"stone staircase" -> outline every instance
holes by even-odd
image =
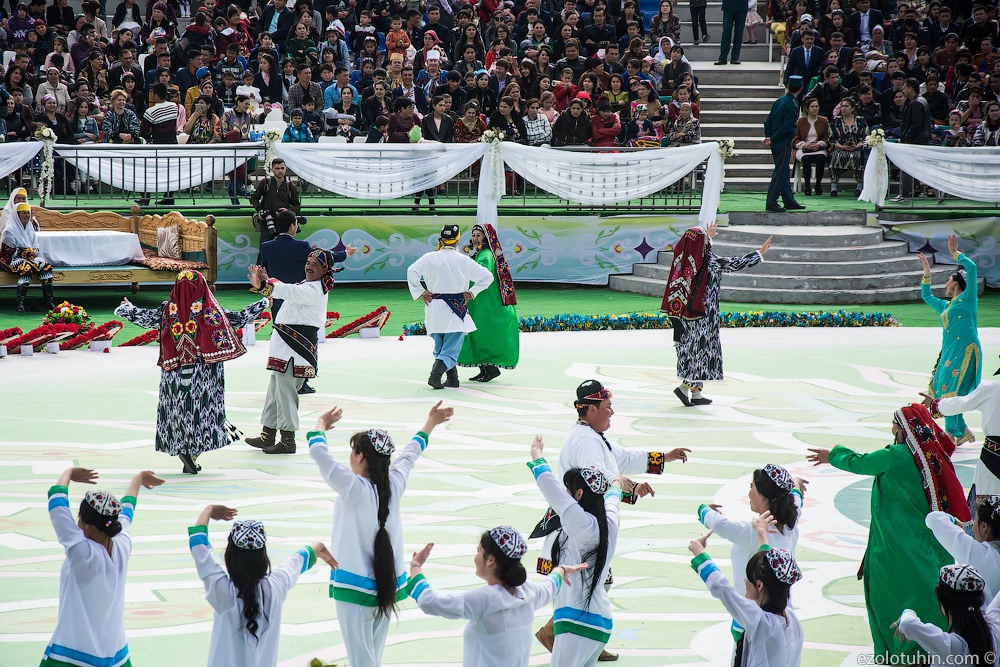
[[[835,212],[802,212],[781,214],[753,213],[730,213],[730,226],[721,229],[713,243],[713,251],[720,256],[741,256],[758,249],[769,236],[773,236],[772,246],[762,263],[740,272],[724,275],[721,300],[748,303],[850,305],[919,300],[922,269],[918,255],[909,253],[907,242],[885,241],[881,228],[865,226],[868,214],[863,211],[840,211]],[[613,290],[660,296],[664,293],[673,255],[671,251],[660,251],[656,263],[635,264],[631,275],[611,275],[608,286]],[[954,266],[932,266],[932,283],[936,294],[943,296],[943,287],[954,270]]]

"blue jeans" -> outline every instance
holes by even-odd
[[[462,348],[465,335],[465,332],[451,332],[447,333],[435,333],[429,334],[435,343],[433,355],[437,359],[444,362],[447,370],[454,368]]]

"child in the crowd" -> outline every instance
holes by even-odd
[[[320,416],[315,431],[308,433],[310,455],[318,464],[322,477],[337,494],[334,510],[331,550],[337,555],[341,566],[332,573],[331,595],[336,601],[337,616],[350,665],[354,667],[375,667],[381,663],[391,615],[397,603],[406,597],[407,573],[402,551],[403,545],[400,505],[410,471],[427,445],[429,436],[434,427],[448,421],[454,413],[453,408],[442,408],[440,401],[431,408],[422,430],[417,433],[393,463],[390,458],[396,448],[387,431],[376,429],[355,433],[350,440],[349,466],[337,461],[329,451],[325,434],[342,418],[342,411],[335,407]]]
[[[397,16],[392,18],[390,30],[386,36],[386,49],[388,55],[399,54],[405,57],[407,50],[411,44],[410,38],[402,26],[402,19]]]
[[[290,113],[290,122],[286,129],[282,139],[282,143],[313,143],[314,139],[313,135],[309,127],[303,121],[303,110],[299,108],[295,108]]]
[[[208,505],[201,513],[195,525],[188,529],[189,547],[205,589],[206,599],[213,608],[213,627],[207,664],[213,667],[273,667],[277,664],[282,608],[289,591],[296,583],[300,575],[312,567],[318,557],[335,570],[338,563],[322,543],[316,542],[299,550],[272,571],[266,548],[267,536],[262,522],[250,520],[234,522],[228,537],[224,557],[225,571],[213,558],[208,536],[209,519],[231,521],[238,511],[219,505]]]
[[[644,139],[654,142],[657,147],[659,143],[656,135],[655,125],[648,119],[648,109],[647,105],[639,103],[636,107],[636,117],[627,124],[626,129],[626,146],[636,146],[638,141]]]
[[[755,28],[763,23],[763,20],[757,11],[758,0],[748,0],[748,7],[745,22],[745,27],[744,44],[757,44],[756,32]]]
[[[315,101],[309,94],[302,97],[301,105],[302,103],[303,122],[309,129],[313,136],[314,140],[318,141],[318,137],[322,135],[326,128],[326,122],[320,113],[315,110]]]
[[[238,87],[233,71],[225,70],[222,74],[221,83],[217,90],[217,96],[222,101],[224,108],[229,109],[235,107]]]
[[[263,104],[260,89],[253,85],[254,75],[253,71],[247,70],[242,74],[242,84],[236,88],[236,96],[242,95],[250,98],[252,101],[251,107],[261,107]]]
[[[66,469],[48,493],[48,513],[57,538],[67,556],[60,569],[58,622],[39,667],[64,667],[68,665],[123,665],[130,661],[124,621],[125,585],[132,548],[130,533],[139,487],[152,488],[164,483],[150,471],[141,471],[131,481],[121,501],[108,491],[90,491],[83,497],[75,521],[70,509],[68,487],[70,482],[95,484],[99,474],[89,469],[75,467]]]
[[[389,122],[388,118],[380,114],[376,119],[373,125],[369,128],[365,144],[366,143],[386,143],[388,138],[387,133]]]

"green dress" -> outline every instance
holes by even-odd
[[[829,461],[836,468],[857,474],[875,476],[871,498],[871,518],[867,547],[862,567],[864,591],[869,623],[874,645],[874,655],[923,653],[917,644],[894,639],[891,627],[904,609],[912,609],[922,621],[946,628],[946,620],[940,610],[934,591],[941,566],[955,562],[925,525],[925,518],[929,511],[929,503],[923,487],[923,478],[915,463],[913,454],[907,444],[892,444],[881,450],[867,454],[860,454],[839,445],[830,452]]]
[[[935,398],[943,398],[968,395],[980,384],[982,368],[982,351],[977,328],[978,294],[978,275],[976,263],[963,254],[958,254],[957,261],[966,271],[967,288],[950,301],[933,296],[929,283],[921,282],[922,300],[939,313],[943,329],[942,346],[928,392]],[[963,436],[966,426],[963,415],[945,417],[945,431],[957,440]]]
[[[474,366],[491,365],[511,369],[516,367],[519,359],[519,331],[516,305],[503,305],[494,254],[489,248],[483,247],[474,257],[476,262],[491,272],[495,279],[489,287],[468,304],[468,311],[478,329],[466,335],[458,361],[458,366]]]

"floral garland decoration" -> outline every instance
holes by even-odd
[[[90,321],[90,317],[85,309],[79,306],[74,305],[67,301],[64,301],[48,312],[43,322],[45,324],[75,324],[85,328]]]
[[[885,132],[881,127],[870,132],[866,137],[864,143],[869,148],[874,148],[885,141]]]
[[[14,327],[0,330],[0,345],[6,345],[9,341],[22,335],[23,331],[18,327]]]
[[[722,161],[721,170],[720,192],[724,191],[725,183],[725,177],[726,161],[736,155],[735,146],[735,141],[730,139],[723,139],[718,141],[718,147],[717,149]]]
[[[356,333],[362,328],[377,327],[381,330],[390,317],[391,313],[385,306],[381,306],[370,313],[351,322],[333,331],[326,336],[327,339],[340,338]]]
[[[79,326],[72,324],[50,324],[46,325],[42,325],[7,342],[8,348],[13,350],[23,345],[31,345],[36,351],[41,349],[45,344],[57,337],[66,338],[75,334],[79,331]]]
[[[53,149],[56,138],[54,131],[50,128],[46,126],[42,126],[35,132],[34,136],[43,142],[42,157],[40,170],[38,191],[41,199],[41,204],[44,206],[47,200],[51,197],[54,183],[54,168]]]
[[[118,345],[118,347],[125,347],[147,345],[159,339],[159,330],[155,329],[148,331],[125,342]]]
[[[282,141],[283,135],[278,129],[272,127],[264,131],[262,138],[265,144],[265,170],[269,175],[271,171],[271,165],[276,156],[276,145]]]
[[[775,327],[900,327],[899,321],[886,312],[864,313],[842,311],[831,311],[815,312],[752,311],[744,313],[721,313],[721,326],[727,328]],[[593,316],[574,314],[563,314],[550,317],[538,316],[527,316],[519,319],[519,331],[524,332],[629,330],[670,329],[669,317],[662,313],[637,313]],[[403,326],[403,336],[426,335],[426,328],[423,321]]]
[[[336,321],[340,319],[340,315],[339,312],[333,311],[327,311],[326,316],[325,327],[329,327]]]
[[[61,342],[60,345],[60,350],[64,351],[77,349],[93,341],[105,341],[110,340],[122,330],[124,326],[122,322],[115,320],[111,320],[101,325],[82,331],[75,336]]]

